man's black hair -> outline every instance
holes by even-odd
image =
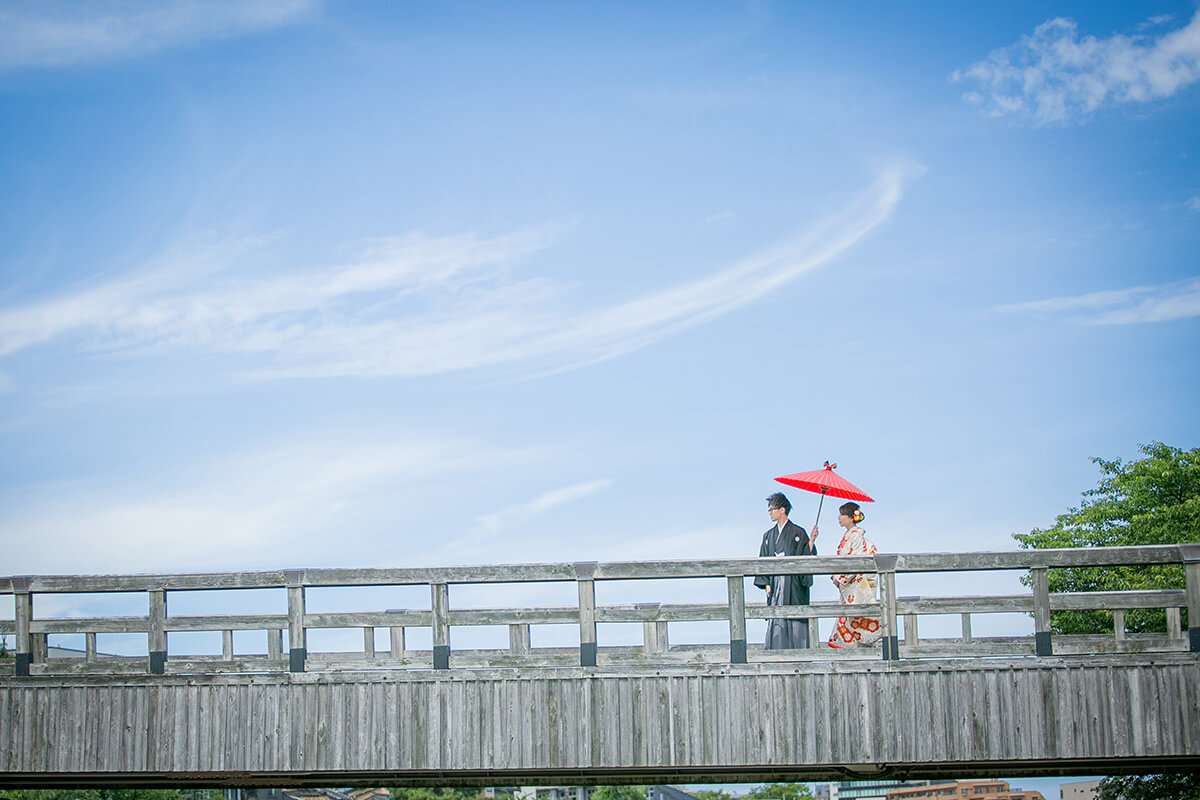
[[[782,508],[789,516],[792,507],[790,502],[783,493],[776,492],[766,498],[769,508]]]

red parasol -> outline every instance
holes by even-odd
[[[825,461],[823,469],[783,476],[774,479],[778,482],[808,491],[821,494],[817,515],[818,520],[825,495],[849,500],[865,502],[874,502],[872,498],[860,489],[833,472],[838,464]]]

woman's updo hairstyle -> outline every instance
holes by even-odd
[[[852,502],[848,502],[839,507],[839,512],[851,518],[855,524],[861,523],[865,518],[860,506],[856,503]]]

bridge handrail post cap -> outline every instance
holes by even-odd
[[[1193,563],[1200,562],[1200,542],[1182,543],[1177,545],[1181,556],[1185,563]]]
[[[898,554],[875,554],[874,559],[877,570],[883,572],[894,572],[898,562]]]

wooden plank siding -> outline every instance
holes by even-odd
[[[206,676],[155,676],[0,679],[0,785],[322,785],[398,785],[437,781],[497,784],[573,782],[816,779],[834,777],[843,769],[917,777],[955,774],[1002,775],[1029,771],[1098,772],[1200,765],[1200,661],[1189,654],[1075,659],[964,660],[938,663],[880,661],[782,665],[756,664],[646,670],[587,668]]]

